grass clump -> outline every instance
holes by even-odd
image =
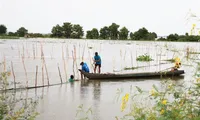
[[[19,37],[15,36],[0,36],[0,39],[19,39]]]
[[[152,61],[153,60],[149,55],[145,54],[143,55],[141,55],[136,58],[137,61]]]
[[[166,61],[174,63],[175,61],[175,59],[166,59],[168,60],[163,60],[161,61]]]
[[[140,68],[138,67],[132,67],[128,68],[130,67],[125,67],[124,70],[132,70]]]

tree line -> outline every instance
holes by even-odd
[[[51,37],[55,37],[62,38],[60,37],[69,38],[74,38],[78,39],[82,38],[84,34],[83,27],[78,24],[71,24],[70,22],[66,22],[62,24],[64,25],[60,26],[58,23],[55,27],[54,25],[51,31],[52,32]]]
[[[28,30],[23,27],[21,27],[15,32],[7,32],[7,27],[4,25],[0,25],[0,35],[14,36],[23,37],[28,33]]]
[[[150,32],[144,27],[134,32],[130,32],[124,25],[121,29],[120,27],[121,26],[115,23],[110,24],[112,25],[102,27],[98,30],[97,28],[94,28],[90,30],[86,31],[86,33],[85,37],[88,39],[96,39],[115,40],[149,40],[168,41],[192,41],[190,42],[198,41],[200,40],[200,36],[188,35],[188,33],[184,34],[186,35],[171,34],[164,38],[163,37],[156,39],[157,38],[157,34],[154,32]],[[7,29],[5,25],[0,25],[0,36],[5,35],[9,36],[28,37],[39,37],[68,38],[80,39],[83,38],[84,34],[84,31],[82,26],[78,24],[73,24],[69,22],[65,22],[61,25],[57,24],[58,25],[53,26],[51,30],[51,34],[32,33],[28,33],[28,30],[23,27],[21,27],[15,32],[7,32]]]
[[[116,24],[117,23],[113,23],[109,26],[105,26],[99,30],[96,28],[94,28],[91,30],[86,31],[86,38],[89,39],[102,39],[119,40],[125,40],[129,39],[134,40],[155,40],[156,37],[157,39],[157,34],[154,32],[149,32],[146,28],[142,28],[135,32],[130,32],[130,34],[129,35],[129,30],[125,27],[123,27],[119,30],[120,25]],[[57,25],[53,27],[51,33],[52,31],[52,37],[57,37],[74,38],[82,38],[84,34],[83,29],[83,27],[77,24],[74,25],[68,22],[65,23],[61,26],[57,24]]]

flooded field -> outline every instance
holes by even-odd
[[[12,75],[8,77],[9,84],[10,82],[9,88],[14,88],[14,79],[16,83],[16,88],[30,87],[56,84],[68,81],[70,75],[74,74],[76,79],[80,79],[80,75],[78,71],[80,67],[80,62],[85,61],[89,66],[92,73],[94,65],[92,59],[95,52],[98,52],[102,59],[102,73],[118,73],[153,72],[164,71],[168,68],[172,67],[175,64],[167,60],[177,57],[181,58],[182,64],[181,69],[185,70],[183,77],[175,78],[174,82],[178,84],[184,82],[190,83],[190,81],[194,80],[193,76],[196,71],[196,67],[199,61],[200,43],[178,42],[131,41],[87,40],[60,39],[22,39],[18,40],[0,40],[0,51],[1,71],[11,71]],[[90,118],[100,120],[108,120],[115,119],[115,116],[124,115],[120,110],[120,101],[116,100],[116,95],[117,89],[121,89],[125,92],[130,90],[130,86],[138,86],[147,91],[151,89],[153,84],[159,85],[161,84],[160,79],[127,79],[129,80],[111,81],[92,81],[85,80],[72,83],[67,83],[60,85],[34,89],[25,90],[23,93],[30,97],[41,96],[37,109],[40,114],[37,118],[37,120],[41,120],[45,119],[50,120],[66,120],[64,119],[72,120],[79,117],[76,117],[78,106],[82,105],[87,110],[90,106],[93,114]],[[146,62],[140,62],[136,61],[137,57],[145,54],[149,55],[154,61]],[[136,69],[127,69],[127,68],[135,67]]]

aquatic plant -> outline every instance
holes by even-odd
[[[143,55],[141,55],[136,58],[137,61],[152,61],[153,60],[149,55],[145,54]]]
[[[82,104],[78,106],[76,113],[76,118],[79,120],[90,120],[91,116],[89,116],[93,114],[92,108],[91,107],[87,109],[84,108],[83,104]]]
[[[19,98],[16,97],[16,91],[12,92],[14,93],[10,92],[4,91],[6,89],[9,84],[7,80],[7,77],[10,76],[10,72],[2,72],[0,75],[0,89],[1,87],[0,96],[0,120],[20,120],[22,119],[31,120],[35,119],[38,114],[40,113],[36,112],[36,105],[38,104],[38,100],[34,98],[35,99],[31,98],[23,97],[22,91]]]
[[[183,83],[179,85],[174,84],[173,81],[165,80],[167,81],[162,81],[162,86],[159,90],[157,86],[153,85],[151,90],[149,92],[143,90],[138,87],[137,88],[137,93],[133,94],[129,94],[131,102],[123,108],[123,112],[125,108],[126,109],[130,108],[130,110],[126,113],[124,115],[121,119],[125,119],[146,120],[181,120],[179,119],[185,120],[189,119],[196,120],[200,119],[200,89],[200,80],[198,79],[197,78],[193,85],[189,86],[191,87],[186,87]],[[146,106],[145,103],[152,103],[147,106]],[[140,100],[136,101],[137,98],[141,98]],[[147,96],[145,97],[140,97],[142,96]],[[123,103],[125,101],[122,101],[122,105]]]

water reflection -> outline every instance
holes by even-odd
[[[100,111],[99,106],[100,102],[101,90],[101,82],[99,81],[91,81],[91,82],[93,86],[93,100],[94,98],[93,107],[93,113],[94,111],[93,119],[97,119],[95,120],[99,119],[100,120],[100,114],[99,116]]]
[[[80,98],[83,99],[87,99],[88,98],[87,94],[88,96],[88,91],[89,81],[87,80],[81,80],[80,93]]]

